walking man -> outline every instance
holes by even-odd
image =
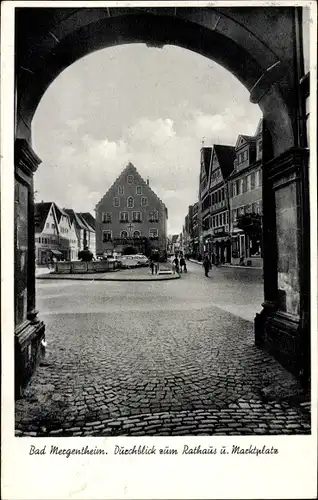
[[[208,254],[205,254],[203,261],[203,265],[205,272],[205,276],[208,277],[209,277],[209,272],[211,268],[211,263]]]

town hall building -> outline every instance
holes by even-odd
[[[102,256],[116,252],[120,253],[130,250],[148,255],[154,250],[158,250],[162,254],[166,251],[167,241],[167,225],[168,213],[165,205],[149,186],[149,180],[144,181],[133,164],[129,163],[121,173],[117,179],[105,194],[95,208],[96,216],[96,254]]]

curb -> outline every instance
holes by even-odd
[[[57,280],[68,280],[73,281],[71,280],[80,281],[103,281],[108,282],[112,281],[117,282],[154,282],[167,281],[171,280],[180,279],[180,275],[166,276],[158,279],[148,278],[124,278],[126,277],[121,278],[117,277],[111,278],[97,278],[86,276],[88,277],[83,277],[75,276],[73,277],[62,275],[58,277],[53,277],[48,275],[44,276],[43,275],[38,277],[35,279],[50,280],[52,281]]]
[[[215,266],[215,264],[212,265],[215,267],[232,268],[248,269],[252,269],[264,271],[262,267],[248,266],[241,266],[228,264],[218,265],[220,266]],[[202,265],[202,262],[200,262],[193,260],[189,259],[189,262],[196,263],[194,264]]]

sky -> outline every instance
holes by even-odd
[[[249,103],[249,93],[241,83],[224,68],[207,58],[183,48],[168,45],[161,49],[148,47],[144,44],[133,44],[113,47],[95,52],[75,62],[58,76],[45,93],[39,105],[32,123],[33,148],[42,161],[35,178],[36,201],[55,201],[59,206],[93,214],[96,205],[121,172],[128,162],[132,162],[144,179],[149,178],[151,187],[168,207],[168,234],[176,234],[181,232],[188,209],[198,198],[200,163],[200,151],[203,139],[205,147],[215,144],[235,145],[239,133],[254,135],[261,113],[259,106]]]

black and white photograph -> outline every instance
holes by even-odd
[[[207,437],[206,441],[183,441],[180,453],[196,455],[213,454],[214,437],[230,437],[232,453],[273,455],[274,437],[310,436],[313,431],[311,410],[312,376],[312,329],[313,273],[312,209],[315,204],[310,189],[315,187],[311,160],[313,135],[310,131],[317,114],[310,109],[313,46],[310,37],[314,17],[313,2],[241,5],[171,3],[99,2],[8,2],[14,4],[14,106],[12,146],[14,153],[14,356],[13,367],[14,435],[19,443],[32,438],[29,456],[45,454],[44,438],[53,438],[59,455],[59,438],[78,438],[80,448],[87,446],[87,438]],[[133,454],[150,454],[155,441],[135,441]],[[132,445],[118,446],[114,440],[114,454],[125,454]],[[250,437],[233,451],[236,437]]]

